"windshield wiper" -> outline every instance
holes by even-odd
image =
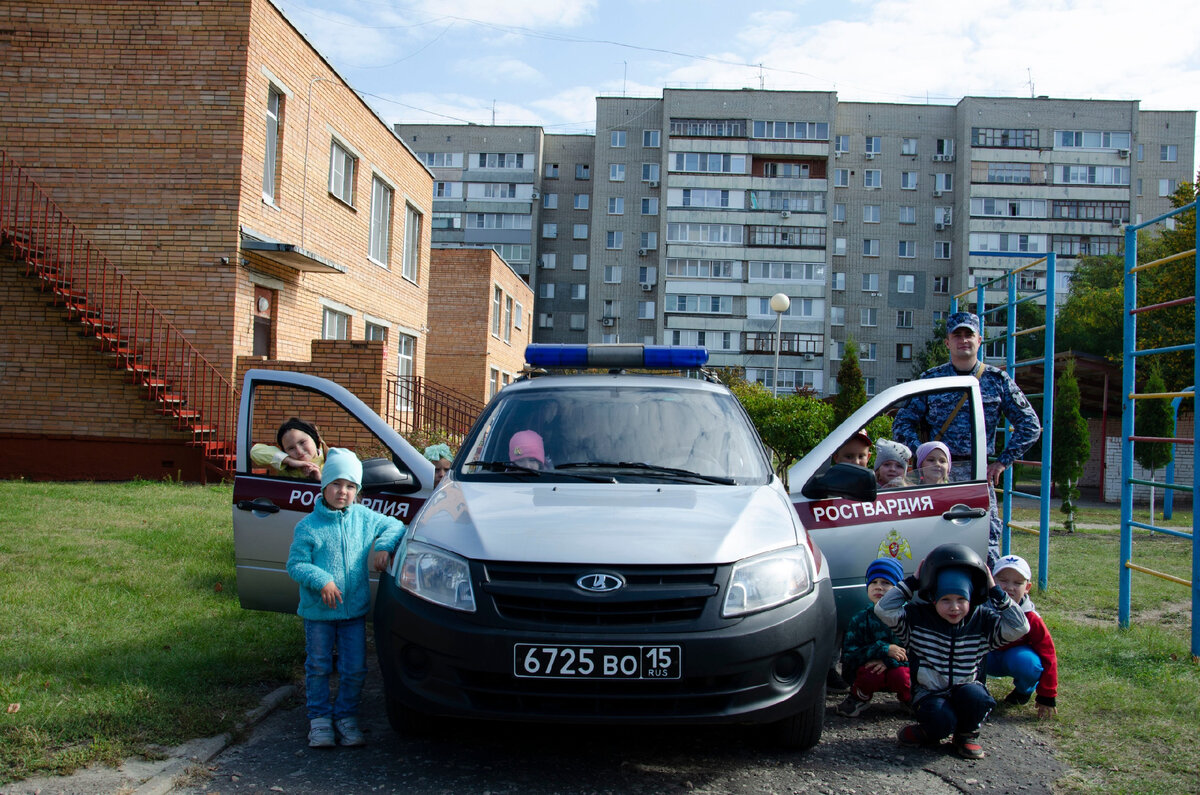
[[[736,480],[727,476],[708,475],[689,470],[650,464],[643,462],[574,462],[556,466],[556,470],[578,468],[633,469],[646,476],[677,477],[699,479],[707,482],[724,485],[736,485]]]
[[[492,461],[477,460],[468,462],[464,466],[477,466],[489,472],[493,472],[516,475],[529,475],[539,477],[549,474],[560,474],[564,476],[590,482],[607,483],[616,483],[615,479],[611,477],[605,477],[575,472],[559,472],[558,469],[540,470],[518,465],[510,461]]]

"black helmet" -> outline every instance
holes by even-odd
[[[921,564],[919,575],[919,589],[932,602],[938,576],[943,569],[954,567],[965,569],[969,576],[972,584],[970,600],[973,606],[986,601],[989,588],[988,581],[988,571],[984,562],[976,552],[965,544],[957,543],[949,543],[940,545],[932,550]]]

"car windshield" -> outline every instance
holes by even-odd
[[[704,389],[622,385],[564,385],[559,382],[552,388],[517,390],[501,395],[471,439],[460,473],[468,479],[510,479],[528,482],[530,478],[578,481],[581,474],[606,482],[675,482],[729,484],[764,483],[771,477],[765,454],[743,410],[731,393]]]

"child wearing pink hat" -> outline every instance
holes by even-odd
[[[524,430],[513,434],[509,443],[509,460],[516,465],[537,470],[543,469],[546,464],[543,439],[538,433],[532,430]]]
[[[931,441],[920,445],[916,451],[916,464],[923,484],[937,484],[948,483],[951,463],[950,452],[947,446],[939,441]]]

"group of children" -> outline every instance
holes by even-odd
[[[959,544],[946,544],[934,549],[917,570],[919,574],[905,578],[900,563],[891,557],[874,560],[866,570],[867,595],[872,604],[851,618],[844,637],[842,649],[843,673],[851,689],[836,711],[847,718],[862,715],[877,692],[891,692],[915,714],[916,722],[899,729],[898,740],[906,746],[936,745],[949,735],[954,749],[963,758],[976,759],[985,755],[978,739],[980,727],[996,703],[983,683],[984,676],[1013,677],[1014,687],[1004,700],[1013,706],[1027,703],[1035,692],[1039,718],[1056,714],[1057,664],[1053,640],[1028,595],[1032,587],[1030,566],[1018,555],[1003,556],[991,571],[971,549]]]
[[[911,485],[932,485],[950,482],[951,461],[948,447],[940,441],[930,441],[919,446],[916,451],[916,468],[910,473],[908,466],[913,455],[905,445],[889,439],[880,439],[875,442],[875,471],[878,488],[898,488]],[[847,463],[867,467],[870,460],[872,443],[867,433],[860,429],[836,450],[832,457],[832,464]]]
[[[982,681],[984,675],[1013,678],[1015,685],[1004,701],[1016,705],[1026,704],[1036,691],[1038,717],[1056,713],[1057,665],[1053,640],[1028,595],[1032,587],[1029,563],[1015,555],[1003,556],[991,571],[970,548],[957,544],[945,544],[931,551],[913,576],[905,577],[900,562],[890,557],[874,560],[866,570],[867,595],[872,605],[851,618],[842,643],[843,672],[851,688],[836,712],[849,718],[863,714],[877,692],[891,692],[914,713],[917,721],[901,728],[897,738],[904,745],[936,745],[948,735],[957,754],[972,759],[984,756],[977,734],[995,703]],[[370,600],[368,568],[385,571],[406,527],[402,522],[375,512],[356,502],[362,483],[362,465],[353,452],[340,448],[323,449],[316,428],[292,417],[278,432],[279,449],[259,451],[262,462],[297,477],[311,477],[309,464],[316,460],[322,490],[311,514],[297,523],[286,571],[300,586],[299,614],[304,620],[306,644],[306,691],[310,747],[357,746],[366,742],[356,722],[366,670],[365,620]],[[897,442],[877,441],[875,470],[880,486],[906,480],[909,451]],[[949,472],[949,455],[944,445],[933,441],[917,450],[918,470]],[[867,465],[871,441],[861,431],[838,450],[833,462]],[[435,466],[450,459],[449,449],[439,445],[425,452]],[[330,679],[336,661],[339,679],[336,697],[331,701]]]

